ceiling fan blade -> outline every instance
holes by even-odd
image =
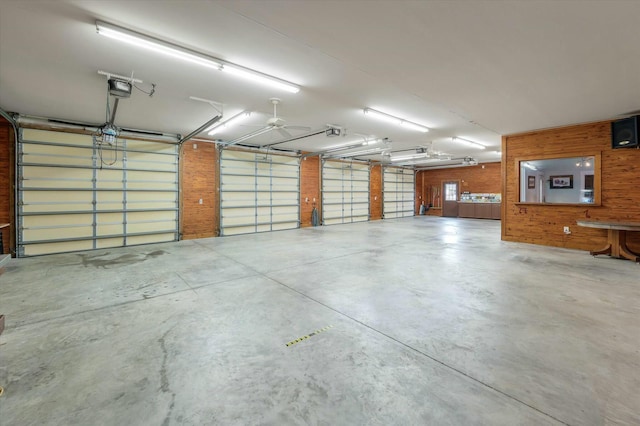
[[[226,146],[235,144],[250,139],[268,132],[274,129],[272,126],[267,126],[260,129],[259,129],[248,134],[244,135],[232,140],[226,144]]]
[[[283,128],[277,128],[278,132],[285,138],[290,138],[293,136]]]
[[[311,129],[311,127],[305,126],[296,126],[286,125],[285,128],[289,129],[306,131],[310,131]]]

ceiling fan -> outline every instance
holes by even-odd
[[[273,107],[273,116],[268,119],[264,127],[245,135],[239,137],[229,142],[229,144],[235,144],[275,130],[286,139],[290,139],[294,136],[287,129],[306,131],[310,131],[312,128],[305,126],[299,126],[287,125],[285,120],[277,115],[277,106],[281,103],[281,99],[277,98],[270,98],[269,100]]]

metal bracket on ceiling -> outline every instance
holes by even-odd
[[[223,110],[224,104],[222,103],[207,99],[197,97],[193,96],[190,96],[189,99],[200,102],[203,102],[208,104],[213,108],[222,116],[223,114]]]

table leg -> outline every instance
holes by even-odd
[[[613,242],[612,234],[613,230],[608,230],[608,240],[607,245],[603,248],[599,250],[594,250],[589,253],[593,256],[604,254],[611,255],[612,253],[612,240]]]
[[[626,240],[626,231],[620,230],[614,233],[618,234],[616,238],[614,249],[611,255],[619,258],[625,258],[636,262],[640,262],[640,256],[632,251],[627,247]],[[609,230],[610,234],[614,230]],[[614,244],[613,240],[611,244]]]

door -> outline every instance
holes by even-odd
[[[414,182],[415,178],[413,169],[409,169],[394,167],[385,167],[383,174],[383,217],[384,219],[414,216],[415,203],[414,200],[415,186]]]
[[[220,168],[221,190],[220,195],[221,225],[221,235],[225,236],[299,228],[299,158],[292,156],[278,155],[226,149],[221,151]]]
[[[325,160],[322,164],[322,225],[340,224],[367,221],[369,220],[369,164],[363,163]]]
[[[459,185],[458,181],[449,181],[447,182],[443,182],[443,200],[442,217],[458,217],[458,189]]]
[[[173,241],[178,240],[178,145],[157,141],[130,140],[118,138],[114,145],[99,144],[89,135],[22,128],[19,135],[18,180],[18,257]]]

